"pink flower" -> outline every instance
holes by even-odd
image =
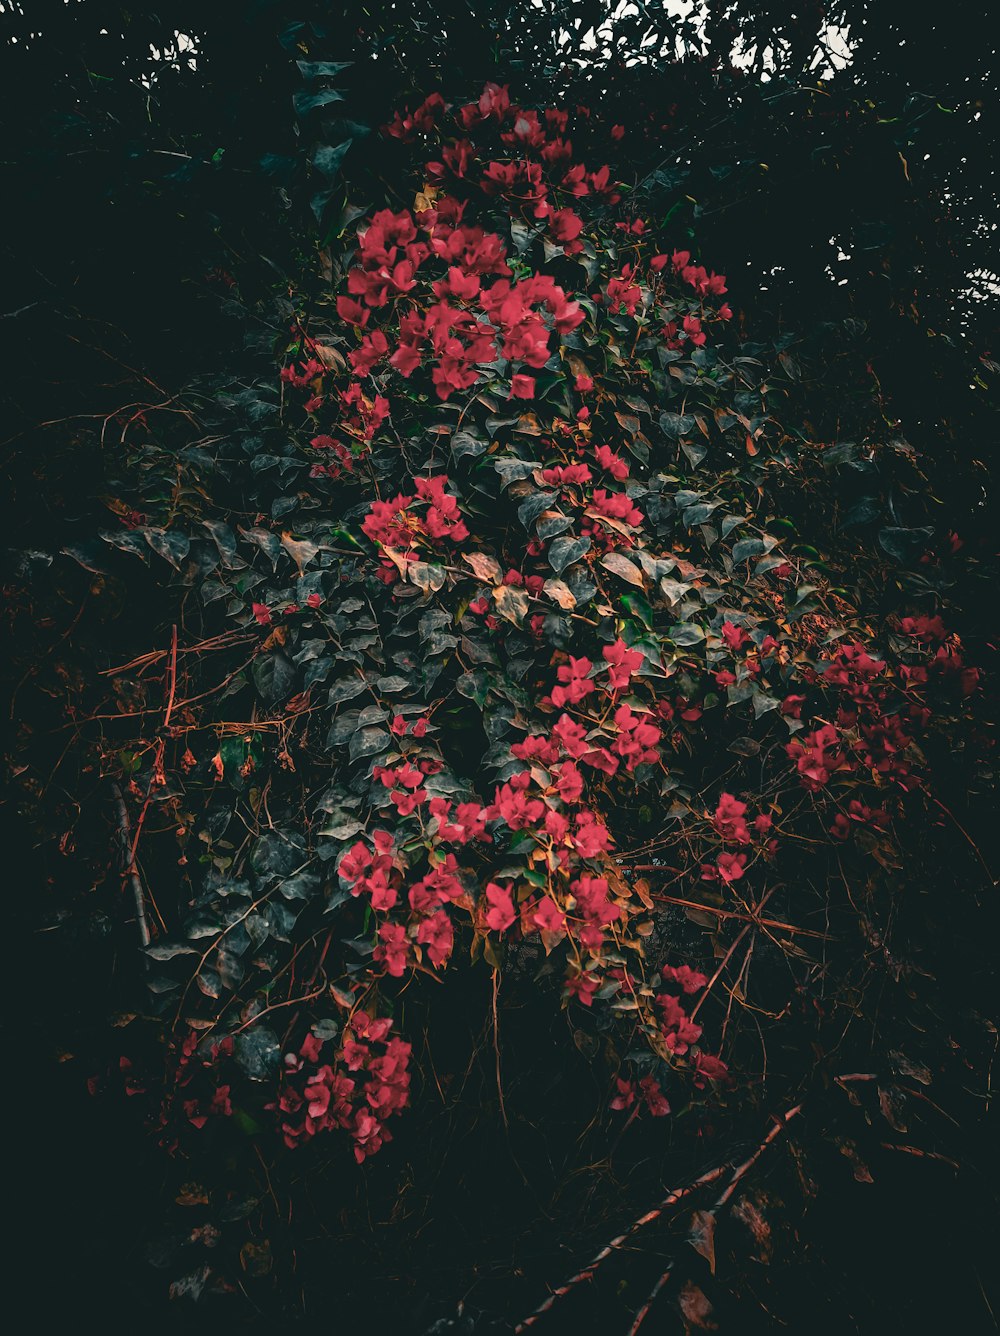
[[[600,985],[599,978],[584,972],[578,972],[567,979],[566,983],[567,995],[575,998],[583,1005],[588,1007],[592,1005],[593,996]]]
[[[651,1074],[640,1079],[639,1087],[651,1115],[655,1117],[667,1116],[671,1111],[671,1107],[655,1079]]]
[[[723,639],[731,651],[738,652],[750,639],[742,628],[726,620],[722,625],[721,632]]]
[[[643,662],[643,655],[637,651],[629,649],[620,637],[616,642],[602,648],[602,656],[609,665],[609,683],[613,690],[625,689],[629,684],[632,676]]]
[[[552,898],[545,897],[533,913],[532,922],[546,933],[559,934],[564,933],[566,921],[565,915]]]
[[[746,862],[746,854],[737,854],[724,853],[719,855],[717,862],[718,872],[721,879],[728,883],[740,879],[744,874]]]
[[[616,1077],[616,1092],[610,1102],[610,1107],[614,1110],[625,1110],[634,1104],[638,1092],[634,1082]]]
[[[373,956],[376,961],[384,964],[388,973],[394,977],[400,977],[404,974],[409,954],[409,946],[404,928],[400,925],[385,921],[379,928],[378,933],[379,942],[374,951]]]
[[[427,946],[428,955],[434,966],[444,966],[452,950],[454,935],[450,916],[443,910],[439,910],[422,922],[417,931],[417,942]]]
[[[732,794],[722,793],[713,820],[717,831],[723,839],[743,844],[749,843],[750,837],[745,817],[747,805],[737,800]]]
[[[491,881],[486,888],[486,897],[490,907],[486,916],[487,925],[494,931],[504,931],[514,923],[517,916],[509,888],[505,888]]]

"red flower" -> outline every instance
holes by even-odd
[[[488,882],[486,889],[486,898],[490,906],[486,916],[487,925],[494,931],[504,931],[514,923],[517,917],[509,887],[505,888],[493,882]]]
[[[566,919],[563,912],[551,898],[545,897],[533,912],[532,922],[545,932],[553,934],[560,934],[565,931]]]
[[[640,652],[629,649],[620,637],[615,643],[603,647],[602,656],[609,665],[609,684],[613,690],[620,690],[628,687],[632,676],[643,662],[643,656]]]
[[[597,446],[594,451],[595,457],[599,466],[608,472],[617,480],[623,480],[629,476],[629,467],[622,457],[613,451],[607,446]]]
[[[726,620],[723,624],[721,630],[722,637],[729,649],[735,653],[742,649],[748,643],[749,639],[744,629]]]
[[[657,1117],[669,1115],[671,1111],[671,1106],[653,1076],[649,1075],[640,1079],[639,1084],[640,1090],[651,1115]]]
[[[732,794],[722,793],[713,820],[716,829],[723,839],[743,844],[751,842],[745,816],[747,805],[737,800]]]
[[[396,923],[384,922],[378,929],[379,941],[374,950],[373,957],[378,963],[384,964],[387,971],[392,977],[403,977],[409,956],[409,946],[404,928]]]
[[[637,1093],[637,1086],[631,1081],[616,1077],[616,1093],[610,1101],[610,1107],[614,1110],[625,1110],[634,1104]]]
[[[676,967],[664,966],[661,970],[663,980],[679,984],[685,994],[693,994],[705,986],[708,978],[703,974],[686,965]]]
[[[744,874],[746,862],[746,855],[723,853],[717,858],[717,865],[720,878],[727,883],[740,879]]]
[[[567,761],[558,769],[557,788],[562,800],[567,803],[575,803],[581,796],[583,789],[583,779],[578,769],[572,761]]]
[[[452,950],[454,935],[450,916],[443,910],[439,910],[422,922],[417,931],[417,942],[427,946],[428,955],[434,966],[444,966]]]
[[[557,670],[557,676],[560,685],[553,688],[550,699],[556,707],[561,707],[568,703],[577,704],[596,689],[594,682],[590,680],[589,675],[594,664],[586,657],[576,658],[570,655],[568,664],[560,666]]]
[[[593,996],[600,985],[600,980],[596,977],[584,972],[578,972],[567,978],[566,985],[567,995],[578,1000],[581,1004],[588,1007],[592,1005]]]

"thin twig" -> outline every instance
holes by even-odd
[[[502,1084],[498,1021],[498,1005],[499,971],[495,966],[492,973],[492,1003],[493,1041],[495,1056],[495,1067],[499,1106],[505,1127],[509,1134],[509,1124],[506,1111]]]
[[[729,1201],[740,1182],[750,1170],[766,1149],[787,1126],[790,1121],[801,1112],[803,1105],[800,1103],[775,1120],[774,1124],[754,1153],[736,1169],[730,1182],[713,1207],[712,1214],[718,1211]]]
[[[135,864],[127,808],[120,788],[116,782],[113,787],[118,817],[119,835],[122,851],[123,876],[130,881],[135,903],[137,923],[142,947],[147,949],[151,942],[151,937],[141,882]]]
[[[637,1231],[658,1218],[664,1211],[699,1188],[717,1180],[725,1173],[726,1166],[720,1166],[709,1171],[687,1186],[674,1190],[657,1206],[636,1220],[622,1233],[605,1245],[584,1268],[551,1293],[535,1311],[515,1328],[515,1336],[529,1328],[554,1305],[557,1300],[583,1281],[592,1277],[599,1265],[616,1250],[622,1247]]]
[[[634,1321],[629,1330],[628,1336],[635,1336],[660,1292],[670,1277],[673,1269],[673,1262],[659,1278],[651,1290],[649,1295],[637,1313]]]
[[[755,917],[735,911],[721,909],[696,901],[651,892],[650,898],[656,903],[666,903],[682,907],[697,909],[722,919],[735,919],[746,923],[757,924],[793,934],[811,936],[825,941],[838,940],[831,934],[796,926],[777,920],[761,917]]]

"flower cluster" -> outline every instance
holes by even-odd
[[[393,1138],[385,1125],[388,1118],[404,1109],[409,1102],[411,1045],[392,1033],[392,1021],[386,1017],[376,1018],[357,1010],[345,1028],[338,1049],[324,1062],[324,1051],[332,1041],[307,1034],[296,1052],[285,1054],[283,1086],[277,1107],[282,1116],[281,1127],[286,1145],[293,1148],[321,1133],[336,1128],[344,1129],[351,1138],[355,1158],[359,1163]]]

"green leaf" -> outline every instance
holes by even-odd
[[[743,539],[734,545],[732,551],[732,558],[734,562],[740,562],[748,560],[761,554],[765,551],[765,546],[762,540],[755,538]],[[782,558],[778,558],[774,564],[780,564]]]
[[[382,753],[389,748],[391,741],[391,736],[387,729],[376,727],[367,727],[354,732],[351,738],[349,749],[350,760],[357,760]]]
[[[297,679],[297,672],[295,667],[285,655],[279,651],[272,651],[259,655],[254,661],[252,667],[252,678],[259,694],[267,704],[275,704],[285,699],[291,694]]]
[[[328,77],[333,77],[352,66],[353,62],[347,62],[337,63],[325,61],[310,62],[299,59],[296,63],[300,73],[305,80]]]
[[[690,415],[685,415],[669,412],[660,413],[659,422],[660,428],[669,439],[676,440],[694,430],[697,421]]]
[[[670,630],[670,637],[674,644],[681,647],[688,647],[699,643],[705,639],[705,630],[696,623],[681,623]]]
[[[324,145],[318,146],[313,155],[312,164],[317,171],[328,178],[334,178],[339,174],[340,166],[346,153],[353,143],[353,139],[347,139],[336,146]]]
[[[293,103],[297,116],[304,117],[310,112],[333,103],[343,100],[343,95],[334,89],[326,89],[311,93],[303,90],[296,93],[293,98]]]
[[[591,541],[588,536],[578,537],[562,536],[553,540],[548,550],[548,559],[549,563],[557,575],[561,575],[566,568],[576,562],[590,549]]]

